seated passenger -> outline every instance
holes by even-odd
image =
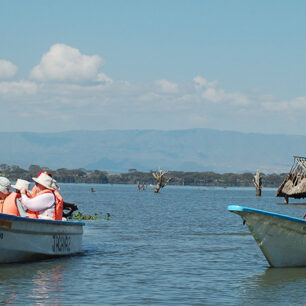
[[[16,191],[11,193],[4,201],[3,206],[3,213],[17,216],[21,216],[20,215],[17,204],[17,199],[20,199],[21,197],[20,190],[23,189],[28,190],[28,188],[30,184],[31,183],[25,180],[19,179],[18,179],[16,183],[17,184],[10,186],[15,189],[16,189]]]
[[[35,184],[32,189],[32,190],[26,193],[26,195],[30,198],[34,198],[38,193],[39,192],[38,189],[37,185]],[[30,211],[32,210],[28,209],[27,212],[28,217],[31,218],[37,219],[38,217],[38,212]],[[47,174],[52,177],[52,175],[50,175],[45,171],[41,171],[37,176],[37,178],[43,173]]]
[[[31,196],[29,197],[33,197],[32,198],[36,196],[38,192],[38,189],[36,184],[35,184],[32,189],[30,193],[31,193]],[[48,171],[42,171],[38,173],[37,178],[43,173],[46,174],[52,178],[53,178],[52,174],[47,172]]]
[[[29,198],[25,189],[21,189],[22,196],[21,200],[24,207],[36,213],[39,219],[55,219],[55,208],[58,201],[54,193],[55,190],[54,185],[54,180],[48,175],[42,172],[37,178],[33,178],[36,184],[37,192],[36,196],[33,198]]]
[[[54,192],[53,190],[56,199],[55,214],[53,219],[56,220],[62,220],[63,216],[63,199],[59,192],[59,187],[56,183],[56,179],[55,181],[52,177],[52,174],[47,172],[48,171],[43,171],[38,174],[37,178],[39,178],[42,173],[43,175],[43,173],[51,177],[53,181],[52,186],[54,188]],[[31,193],[31,197],[34,198],[38,193],[38,189],[36,184],[32,189]],[[31,217],[29,214],[28,212],[29,217]]]
[[[11,182],[5,177],[0,177],[0,213],[2,213],[3,209],[3,204],[6,197],[10,194],[10,190]]]

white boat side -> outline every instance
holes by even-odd
[[[0,263],[4,263],[32,261],[57,256],[71,255],[81,251],[81,247],[84,223],[79,221],[58,221],[26,218],[3,214],[0,213]]]
[[[271,267],[291,267],[306,266],[306,221],[302,219],[256,209],[233,205],[228,206],[228,210],[239,215],[248,227],[250,231]]]

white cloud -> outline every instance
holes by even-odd
[[[96,81],[99,82],[104,83],[106,85],[110,85],[114,82],[113,81],[110,77],[103,73],[99,73],[97,76]]]
[[[219,102],[225,99],[224,91],[222,90],[217,90],[214,88],[208,88],[202,92],[202,98],[213,102]]]
[[[221,89],[219,89],[212,87],[207,87],[202,89],[201,94],[202,99],[216,103],[228,103],[234,106],[240,106],[240,107],[249,105],[250,101],[248,97],[244,94],[237,92],[230,92],[228,93]]]
[[[237,92],[233,92],[235,93],[230,93],[226,94],[226,97],[231,101],[232,105],[239,106],[246,106],[250,104],[251,103],[249,97],[248,97],[244,94]]]
[[[14,64],[9,61],[1,59],[0,60],[0,79],[9,79],[14,77],[18,69]]]
[[[215,87],[217,85],[217,81],[208,82],[205,77],[200,76],[196,76],[193,80],[194,83],[196,88],[209,87]]]
[[[158,80],[155,82],[157,86],[158,90],[164,93],[177,93],[178,91],[178,85],[176,83],[169,81],[165,79],[160,79],[162,80]]]
[[[264,97],[262,103],[261,101],[261,105],[268,111],[279,112],[284,112],[284,111],[293,113],[294,112],[298,112],[303,113],[306,108],[306,96],[301,96],[303,97],[297,97],[291,100],[286,101],[277,101],[272,98],[274,97]]]
[[[104,65],[104,60],[100,56],[96,55],[90,56],[82,54],[78,49],[62,44],[55,44],[50,49],[42,58],[39,65],[35,66],[30,73],[31,78],[38,81],[66,81],[77,82],[97,79],[99,70]]]
[[[5,106],[11,114],[30,125],[37,120],[46,120],[52,128],[55,119],[61,118],[61,125],[56,128],[63,131],[66,125],[70,128],[79,128],[82,121],[82,128],[156,128],[179,128],[206,127],[229,129],[241,127],[253,118],[253,122],[263,122],[262,130],[270,115],[274,120],[282,122],[289,117],[293,119],[306,114],[306,96],[299,97],[286,101],[278,101],[271,96],[260,96],[254,92],[246,94],[242,92],[224,90],[217,81],[211,81],[199,75],[188,81],[176,83],[166,79],[162,79],[142,84],[133,83],[123,80],[115,80],[100,71],[104,61],[99,55],[90,56],[82,54],[79,50],[62,44],[57,44],[52,46],[48,52],[42,56],[40,64],[33,68],[30,75],[33,81],[22,80],[18,82],[0,82],[0,104]],[[0,63],[0,76],[11,77],[16,73],[17,67],[2,60]],[[1,68],[8,67],[5,74]],[[166,118],[171,115],[171,120]]]
[[[15,82],[0,82],[0,98],[1,96],[10,97],[21,96],[21,98],[25,95],[35,95],[37,92],[38,88],[37,84],[33,83],[34,82],[25,81],[21,80],[23,81]]]

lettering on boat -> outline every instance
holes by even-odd
[[[4,237],[3,233],[0,233],[0,239],[3,239],[3,235]]]
[[[53,235],[53,242],[52,249],[54,253],[61,252],[70,252],[70,247],[71,237],[68,235]]]
[[[12,222],[1,220],[0,222],[0,226],[5,226],[9,228],[13,227],[12,226]]]

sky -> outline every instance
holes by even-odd
[[[107,1],[99,0],[51,0],[0,0],[0,104],[1,110],[0,131],[14,131],[57,132],[70,130],[143,129],[173,130],[177,129],[206,128],[268,134],[306,134],[306,0],[285,0],[218,0],[214,1],[180,0],[112,0]]]

